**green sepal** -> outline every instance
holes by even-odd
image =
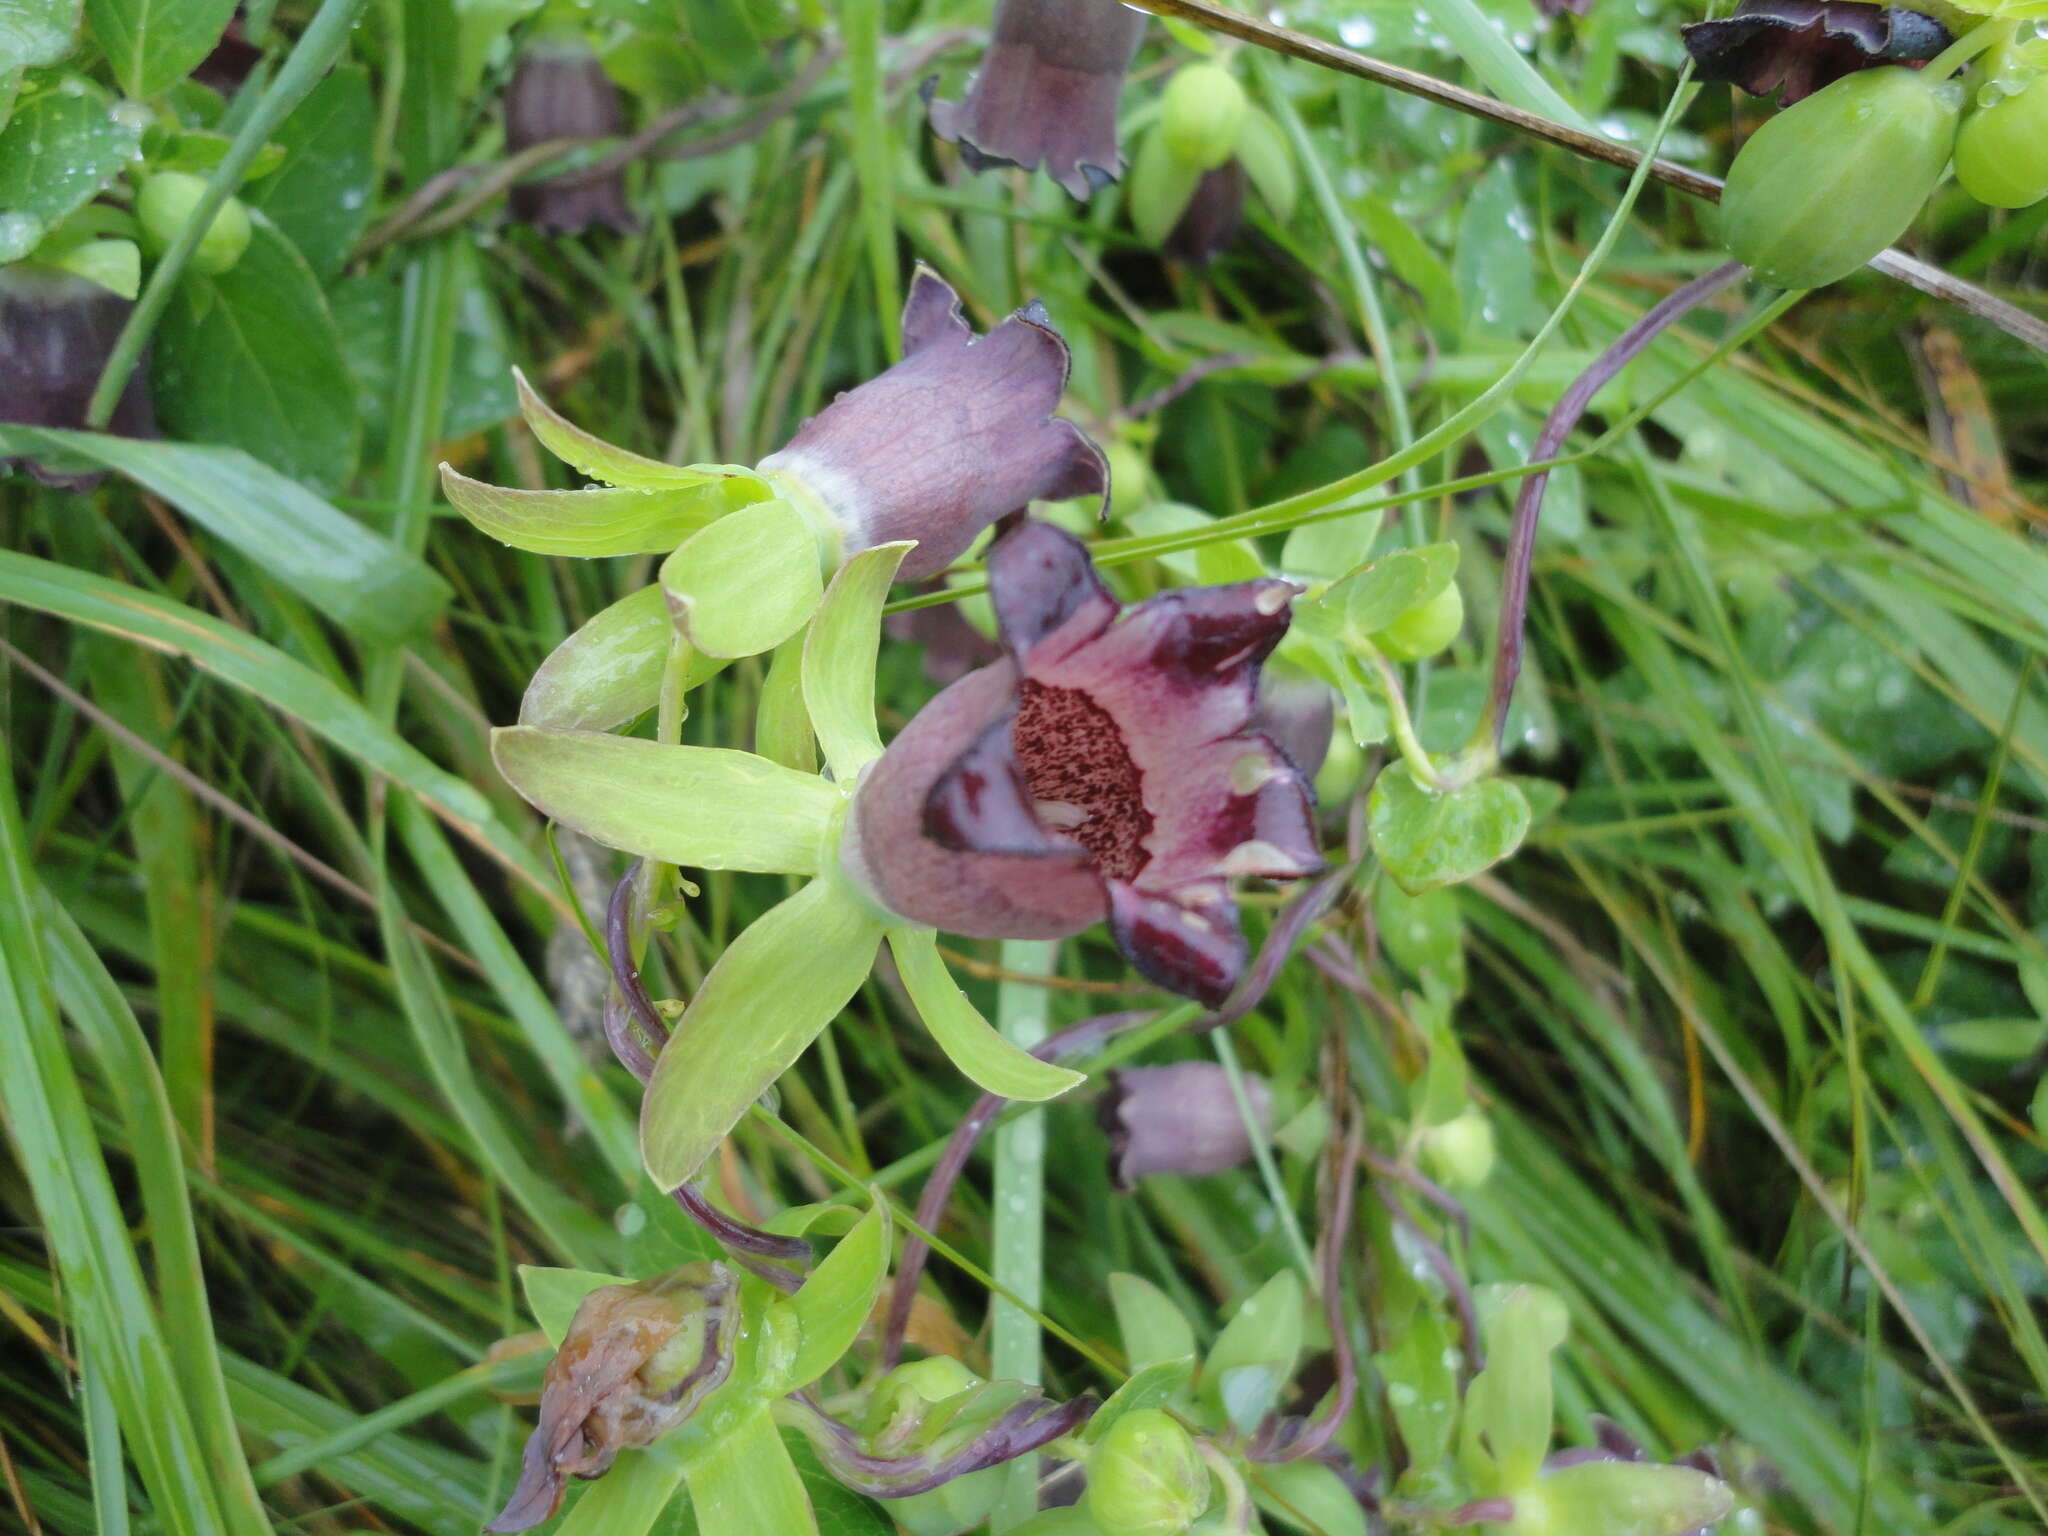
[[[633,1284],[629,1278],[579,1269],[521,1265],[518,1270],[528,1308],[554,1348],[560,1349],[579,1306],[588,1293],[605,1286]]]
[[[711,481],[679,489],[655,491],[602,487],[573,490],[528,490],[496,486],[471,479],[443,463],[440,480],[448,501],[478,530],[507,545],[538,554],[590,558],[669,551],[728,511],[730,504],[722,481]]]
[[[1441,1464],[1451,1447],[1458,1409],[1457,1378],[1451,1362],[1454,1344],[1437,1308],[1427,1303],[1417,1306],[1405,1326],[1393,1330],[1393,1343],[1372,1358],[1378,1373],[1388,1387],[1387,1400],[1414,1467],[1433,1468]]]
[[[70,245],[59,253],[46,257],[50,264],[81,277],[132,301],[140,290],[141,253],[135,240],[122,238],[84,240]]]
[[[811,526],[788,501],[773,499],[747,504],[690,535],[663,563],[658,574],[675,625],[697,651],[728,658],[756,655],[773,649],[798,631],[816,610],[823,592],[818,543]]]
[[[1248,107],[1239,134],[1235,152],[1252,185],[1269,208],[1276,223],[1284,225],[1290,220],[1298,197],[1299,177],[1292,148],[1280,128],[1264,110],[1255,105]]]
[[[1126,1357],[1133,1372],[1194,1355],[1196,1345],[1193,1329],[1178,1306],[1157,1285],[1135,1274],[1116,1272],[1109,1276],[1110,1295]]]
[[[718,1434],[692,1439],[682,1459],[682,1473],[688,1487],[696,1530],[721,1536],[817,1536],[816,1516],[800,1475],[773,1422],[767,1402],[756,1401],[729,1415]]]
[[[1513,781],[1489,778],[1440,793],[1418,782],[1404,762],[1389,763],[1376,780],[1369,797],[1368,822],[1373,847],[1387,873],[1411,894],[1467,880],[1517,851],[1532,820],[1528,800]]]
[[[831,873],[812,881],[752,924],[721,954],[662,1051],[642,1104],[641,1145],[646,1168],[662,1188],[674,1188],[691,1177],[756,1099],[779,1078],[854,995],[869,972],[884,925],[868,905]]]
[[[549,817],[605,845],[665,862],[697,868],[811,875],[819,868],[822,840],[841,811],[844,799],[832,785],[739,750],[664,744],[598,733],[517,726],[492,732],[493,760],[512,787]]]
[[[535,390],[517,367],[512,371],[522,416],[539,441],[554,456],[586,476],[611,486],[644,491],[669,491],[695,488],[730,480],[759,480],[751,471],[735,466],[678,466],[648,458],[606,442],[563,418]],[[757,495],[767,494],[763,485]]]
[[[802,691],[817,738],[836,781],[851,787],[861,768],[882,754],[874,698],[882,609],[897,569],[914,541],[901,541],[863,550],[842,565],[824,594],[806,641],[802,665]]]
[[[629,723],[657,707],[673,628],[662,587],[652,583],[601,610],[554,649],[532,676],[520,707],[520,724],[566,730],[609,731]],[[686,666],[684,686],[693,689],[728,666],[727,659],[693,651]]]
[[[936,932],[931,928],[908,926],[889,930],[888,943],[907,992],[927,1029],[954,1065],[981,1089],[1011,1100],[1041,1101],[1058,1096],[1085,1080],[1082,1073],[1039,1059],[1002,1036],[983,1017],[953,979],[938,951]]]
[[[765,757],[795,771],[814,774],[818,767],[817,744],[802,694],[801,664],[804,646],[802,640],[790,639],[774,650],[760,693],[755,716],[755,750]]]
[[[1601,1536],[1676,1536],[1710,1527],[1730,1514],[1735,1500],[1723,1481],[1690,1467],[1621,1461],[1596,1461],[1577,1464],[1547,1472],[1532,1486],[1519,1487],[1513,1496],[1517,1515],[1505,1528],[1515,1536],[1576,1536],[1582,1532]]]
[[[1157,249],[1165,243],[1190,201],[1204,171],[1174,155],[1161,128],[1156,125],[1140,142],[1125,180],[1127,202],[1133,227],[1147,244]]]
[[[1243,1434],[1251,1434],[1277,1404],[1292,1373],[1303,1342],[1304,1293],[1299,1276],[1290,1268],[1279,1272],[1245,1300],[1218,1338],[1204,1361],[1200,1383],[1203,1400]]]
[[[1192,1353],[1176,1359],[1155,1362],[1133,1372],[1090,1418],[1081,1436],[1084,1443],[1092,1443],[1101,1438],[1123,1414],[1140,1409],[1162,1409],[1182,1400],[1194,1377],[1196,1362]]]
[[[1550,1354],[1564,1339],[1569,1320],[1555,1294],[1527,1285],[1510,1288],[1483,1327],[1487,1364],[1465,1391],[1458,1460],[1468,1479],[1483,1494],[1519,1495],[1538,1475],[1553,1432],[1553,1397]]]
[[[789,1361],[762,1388],[782,1395],[810,1385],[832,1368],[851,1347],[874,1307],[889,1265],[891,1225],[887,1203],[876,1190],[870,1209],[816,1268],[795,1294],[770,1306],[771,1317],[785,1317],[793,1326],[796,1347]]]

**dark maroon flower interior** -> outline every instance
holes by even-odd
[[[1143,804],[1142,779],[1114,719],[1079,690],[1050,686],[1025,679],[1012,731],[1013,744],[1040,822],[1067,833],[1086,847],[1105,877],[1122,880],[1134,879],[1148,859],[1142,842],[1153,828],[1153,818]]]

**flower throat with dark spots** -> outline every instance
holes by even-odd
[[[1024,680],[1012,730],[1013,746],[1031,794],[1044,810],[1065,806],[1073,810],[1045,815],[1045,823],[1069,834],[1088,849],[1101,873],[1111,879],[1130,881],[1149,859],[1144,844],[1154,821],[1142,802],[1142,776],[1126,748],[1116,720],[1080,691]]]

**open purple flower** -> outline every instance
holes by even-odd
[[[1682,26],[1683,40],[1702,81],[1733,84],[1759,98],[1777,92],[1782,106],[1790,105],[1850,73],[1882,65],[1931,59],[1953,40],[1947,28],[1931,16],[1902,7],[1849,0],[1742,0],[1731,16]]]
[[[784,491],[804,491],[839,533],[843,555],[906,538],[918,541],[897,572],[899,580],[917,581],[942,571],[996,520],[1035,501],[1108,494],[1106,457],[1075,423],[1053,416],[1067,378],[1069,351],[1036,301],[1011,315],[986,336],[976,338],[950,285],[922,266],[914,277],[902,318],[903,360],[835,400],[757,467]]]
[[[1253,1155],[1254,1143],[1224,1068],[1210,1062],[1182,1062],[1163,1066],[1122,1069],[1111,1074],[1111,1087],[1099,1104],[1099,1121],[1111,1140],[1113,1180],[1119,1189],[1130,1190],[1138,1179],[1154,1173],[1209,1175],[1237,1167]],[[1270,1134],[1273,1110],[1271,1088],[1263,1078],[1245,1075],[1245,1093],[1262,1138]]]
[[[67,429],[83,429],[89,401],[133,305],[130,300],[82,276],[38,264],[20,263],[0,268],[0,422]],[[124,436],[153,437],[157,435],[145,365],[135,368],[116,406],[110,430]],[[23,466],[50,486],[86,490],[104,478],[101,473],[67,474],[25,459]],[[11,463],[0,459],[0,473]]]
[[[940,138],[957,143],[971,170],[1011,164],[1028,170],[1041,167],[1074,197],[1082,199],[1118,178],[1124,162],[1117,143],[1117,114],[1125,73],[1142,37],[1146,15],[1106,0],[998,0],[991,39],[981,67],[963,103],[929,101],[930,122]]]
[[[621,94],[586,41],[574,31],[549,31],[528,44],[518,56],[505,100],[505,146],[512,153],[555,140],[616,138],[626,130],[626,114]],[[625,200],[622,170],[615,169],[601,174],[577,170],[514,185],[510,194],[512,217],[549,234],[576,234],[596,223],[623,234],[636,225]]]
[[[1240,876],[1294,880],[1320,868],[1308,783],[1273,740],[1251,727],[1260,664],[1285,632],[1294,586],[1277,578],[1168,592],[1123,611],[1096,575],[1084,545],[1055,526],[1026,522],[998,541],[989,556],[991,594],[1008,658],[957,681],[926,706],[869,769],[856,792],[841,856],[846,873],[883,908],[916,922],[976,937],[1061,937],[1108,917],[1119,949],[1159,986],[1216,1005],[1232,990],[1247,956],[1230,882]]]

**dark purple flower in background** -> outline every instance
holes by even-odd
[[[1124,1069],[1111,1073],[1110,1088],[1099,1104],[1099,1121],[1111,1140],[1113,1181],[1120,1190],[1129,1190],[1139,1178],[1156,1173],[1207,1175],[1235,1168],[1253,1156],[1254,1142],[1224,1069],[1216,1063],[1186,1062],[1163,1066]],[[1273,1097],[1265,1079],[1247,1074],[1242,1080],[1261,1141],[1271,1134]]]
[[[1554,17],[1567,12],[1582,16],[1588,14],[1592,5],[1592,0],[1536,0],[1536,6],[1540,13],[1547,17]]]
[[[239,12],[213,49],[194,69],[191,78],[226,97],[232,97],[246,81],[263,57],[263,50],[248,41],[244,31],[244,22]]]
[[[1313,679],[1280,677],[1269,674],[1262,677],[1251,728],[1270,737],[1304,779],[1313,781],[1325,761],[1333,736],[1335,695],[1329,686]]]
[[[519,1479],[505,1508],[485,1530],[498,1536],[526,1530],[549,1519],[560,1506],[568,1476],[594,1480],[609,1470],[621,1450],[646,1447],[685,1421],[730,1375],[740,1315],[736,1278],[724,1265],[699,1262],[638,1284],[602,1286],[586,1294],[544,1376],[538,1424],[525,1445]]]
[[[527,43],[519,53],[505,100],[506,150],[514,154],[538,144],[561,140],[602,140],[621,136],[627,125],[622,95],[587,42],[574,31],[548,31]],[[623,172],[616,169],[600,174],[572,171],[514,185],[510,194],[512,218],[551,234],[577,234],[596,223],[623,234],[636,224],[625,202]]]
[[[1931,16],[1907,8],[1842,0],[1743,0],[1729,17],[1685,25],[1680,30],[1701,81],[1732,84],[1759,98],[1776,93],[1787,107],[1840,78],[1868,67],[1930,60],[1953,40],[1949,30]]]
[[[998,541],[988,556],[991,593],[1007,658],[948,687],[908,724],[858,787],[841,857],[849,875],[882,906],[910,920],[974,937],[1062,937],[1108,917],[1116,943],[1137,969],[1162,987],[1215,1005],[1233,989],[1247,957],[1230,881],[1240,877],[1297,879],[1320,868],[1309,785],[1271,738],[1251,728],[1260,665],[1286,630],[1294,586],[1277,578],[1168,592],[1124,611],[1101,583],[1081,542],[1050,524],[1024,523]]]
[[[975,337],[952,288],[927,268],[918,268],[902,318],[903,360],[868,382],[841,395],[757,466],[764,474],[794,478],[840,529],[843,556],[896,540],[917,540],[898,572],[899,580],[920,580],[942,571],[990,525],[1034,501],[1108,495],[1108,461],[1076,424],[1052,415],[1066,384],[1068,349],[1037,302],[1017,311],[984,337]]]
[[[1249,181],[1243,163],[1234,157],[1202,175],[1162,248],[1167,256],[1191,265],[1206,266],[1230,246],[1242,228]]]
[[[920,646],[923,651],[923,673],[930,682],[944,687],[971,672],[1001,658],[1001,646],[981,632],[966,618],[957,602],[947,602],[891,615],[885,621],[885,631],[892,640]]]
[[[0,268],[0,422],[32,426],[83,429],[88,405],[115,343],[133,307],[132,301],[86,278],[29,262]],[[148,385],[146,358],[132,373],[115,410],[110,429],[117,435],[154,438],[157,432]],[[46,484],[83,491],[98,483],[103,474],[67,474],[47,469],[31,459],[22,464]],[[10,461],[0,460],[0,471],[10,467]]]
[[[1041,167],[1074,197],[1082,199],[1118,178],[1124,165],[1117,138],[1117,114],[1126,71],[1140,41],[1147,17],[1109,0],[998,0],[990,44],[964,102],[930,101],[931,86],[925,87],[932,127],[941,139],[959,144],[963,160],[975,171],[1010,164],[1029,170]]]

